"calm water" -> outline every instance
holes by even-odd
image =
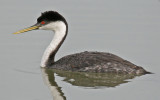
[[[72,0],[41,0],[37,1],[25,0],[0,0],[0,20],[1,24],[0,45],[0,64],[1,68],[0,73],[0,100],[77,100],[142,100],[160,100],[160,61],[159,63],[160,55],[160,45],[159,47],[160,39],[160,0],[91,0],[82,0],[78,1]],[[40,13],[47,10],[56,10],[65,16],[69,24],[69,33],[65,42],[56,56],[56,60],[66,55],[87,50],[90,51],[101,51],[110,52],[141,66],[147,70],[156,74],[144,75],[139,77],[129,76],[121,76],[102,74],[72,73],[41,69],[39,65],[40,63],[41,57],[45,49],[51,40],[53,35],[53,33],[49,31],[34,31],[17,35],[13,35],[12,33],[20,29],[27,27],[36,23],[36,18],[39,17]]]

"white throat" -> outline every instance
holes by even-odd
[[[51,42],[45,51],[42,58],[41,63],[41,67],[46,67],[49,60],[50,55],[54,52],[57,53],[55,52],[58,48],[58,47],[63,40],[63,39],[66,34],[66,27],[65,23],[61,21],[56,21],[58,22],[53,22],[39,28],[39,29],[46,30],[51,30],[55,32],[55,34]]]

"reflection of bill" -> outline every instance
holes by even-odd
[[[127,79],[134,79],[132,78],[137,77],[133,74],[123,74],[103,73],[94,73],[78,72],[74,72],[64,71],[52,69],[48,69],[42,68],[42,73],[45,81],[51,90],[54,100],[66,100],[66,96],[65,98],[63,91],[62,93],[61,87],[59,87],[55,80],[56,77],[55,76],[56,74],[61,77],[64,77],[64,80],[62,81],[72,84],[73,86],[77,86],[84,87],[93,88],[95,89],[100,88],[115,87],[120,85],[121,84],[129,82]]]

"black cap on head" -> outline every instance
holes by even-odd
[[[63,21],[66,25],[67,23],[64,17],[57,12],[55,11],[47,11],[41,14],[41,15],[37,20],[38,24],[39,23],[43,21]]]

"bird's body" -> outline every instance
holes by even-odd
[[[84,52],[78,53],[70,55],[68,55],[62,58],[57,61],[52,63],[49,67],[49,68],[53,68],[61,70],[75,71],[82,72],[95,72],[106,73],[104,72],[111,73],[115,73],[132,74],[143,74],[147,72],[141,67],[135,65],[130,62],[123,59],[115,55],[110,53],[100,52],[90,52],[86,51]]]
[[[19,31],[13,34],[16,34],[32,30],[37,29],[50,30],[54,31],[55,35],[54,35],[53,39],[50,44],[47,48],[42,58],[41,65],[41,67],[53,68],[63,70],[73,71],[86,72],[98,72],[102,73],[103,72],[112,73],[116,73],[135,74],[144,74],[149,73],[141,67],[135,65],[130,62],[123,59],[117,56],[110,53],[100,52],[87,52],[89,51],[74,54],[66,56],[62,58],[57,61],[54,61],[55,56],[58,50],[62,44],[66,37],[68,32],[68,25],[64,17],[57,12],[53,11],[49,11],[42,13],[42,14],[37,20],[37,24],[34,25],[30,27]]]

